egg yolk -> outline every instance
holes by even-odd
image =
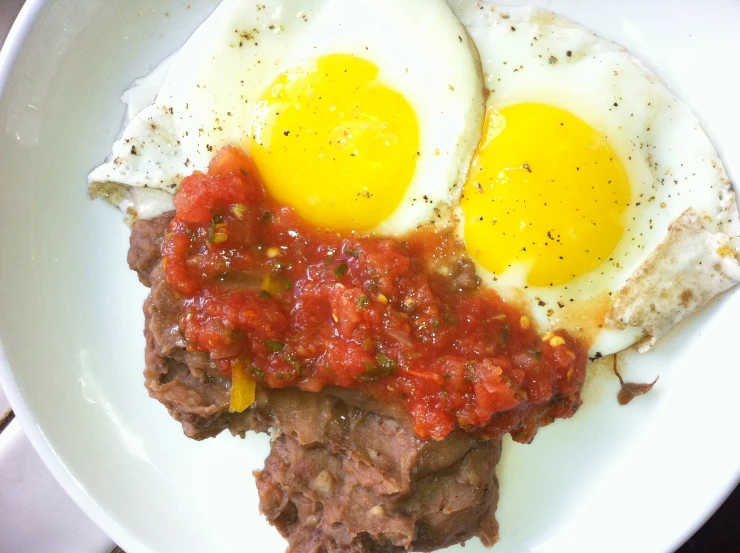
[[[470,254],[488,270],[500,275],[517,264],[528,269],[527,284],[534,286],[549,286],[563,284],[589,272],[608,259],[623,235],[625,210],[631,197],[630,185],[623,166],[603,135],[573,114],[552,106],[533,103],[522,103],[487,113],[483,139],[477,150],[465,187],[461,204],[465,215],[465,241]]]
[[[377,80],[379,68],[369,61],[345,54],[333,54],[320,57],[309,65],[282,73],[269,87],[260,100],[252,120],[249,149],[267,189],[277,201],[291,206],[307,221],[320,227],[341,230],[365,230],[375,227],[392,213],[403,199],[415,172],[419,147],[419,125],[413,108],[402,95]]]

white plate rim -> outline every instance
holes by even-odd
[[[0,341],[0,385],[6,394],[13,410],[13,414],[21,425],[26,436],[48,470],[65,491],[87,516],[119,546],[126,550],[148,553],[156,553],[149,548],[105,513],[89,494],[48,440],[21,394],[12,371],[2,343]],[[48,0],[26,0],[0,50],[0,97],[4,93],[12,67],[22,48],[24,42]]]
[[[31,444],[55,479],[88,517],[99,527],[119,546],[125,550],[141,553],[157,553],[139,540],[133,532],[128,532],[117,522],[103,511],[76,477],[73,472],[52,446],[20,392],[1,341],[0,343],[0,385],[6,394],[16,416]],[[49,0],[26,0],[13,25],[0,52],[0,98],[5,91],[10,73],[25,41],[39,16]],[[676,533],[669,549],[657,553],[672,553],[683,545],[696,531],[700,529],[726,500],[740,482],[740,465],[734,477],[713,493],[714,499],[704,506],[701,516],[697,517],[693,524]]]

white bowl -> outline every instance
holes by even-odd
[[[200,443],[187,440],[161,406],[149,398],[143,386],[142,302],[146,292],[126,266],[128,230],[112,207],[86,199],[86,173],[106,156],[123,119],[120,92],[177,48],[216,5],[218,0],[180,1],[28,0],[6,44],[0,65],[0,378],[29,437],[55,476],[86,512],[129,553],[245,551],[283,552],[286,544],[261,517],[251,471],[260,467],[268,450],[266,437],[251,436],[244,441],[226,436]],[[530,447],[506,443],[501,469],[501,541],[495,552],[671,552],[697,528],[736,485],[740,473],[739,406],[740,374],[737,352],[740,293],[734,290],[676,329],[648,355],[625,360],[627,375],[643,382],[662,375],[656,390],[622,409],[614,400],[618,386],[608,367],[594,368],[585,388],[585,405],[575,418],[544,428]],[[737,60],[740,50],[740,4],[734,0],[622,0],[529,1],[559,12],[632,50],[697,112],[724,158],[730,174],[740,175],[740,111]],[[468,553],[484,550],[477,541],[465,548]]]

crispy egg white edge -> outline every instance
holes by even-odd
[[[172,193],[156,188],[128,186],[108,181],[98,181],[91,189],[91,197],[100,197],[112,204],[128,215],[128,222],[133,223],[137,218],[150,219],[170,210],[174,209]],[[155,68],[150,74],[135,80],[131,87],[123,93],[121,100],[126,106],[126,114],[122,129],[121,135],[133,120],[147,107],[153,104],[166,78],[175,55],[168,57]],[[90,178],[90,184],[96,182]]]
[[[673,326],[705,304],[714,297],[740,282],[740,265],[737,252],[731,245],[731,240],[725,233],[712,233],[704,227],[700,214],[690,207],[670,226],[666,237],[639,267],[616,296],[609,323],[618,328],[642,328],[647,338],[639,344],[638,351],[646,352],[664,334]]]
[[[516,268],[497,278],[479,266],[485,282],[508,299],[524,305],[543,329],[557,327],[562,320],[559,311],[573,299],[577,303],[588,299],[603,288],[617,295],[631,275],[645,274],[647,257],[667,238],[669,226],[691,207],[698,210],[704,231],[716,235],[727,236],[727,241],[737,253],[740,228],[735,195],[721,161],[692,111],[672,94],[642,63],[624,49],[553,13],[540,8],[497,6],[491,2],[448,1],[476,43],[481,59],[487,88],[491,91],[486,107],[496,109],[515,103],[532,101],[556,105],[578,116],[603,133],[625,166],[633,191],[633,201],[626,214],[626,231],[613,256],[618,265],[606,263],[563,287],[530,287],[522,293],[522,268]],[[634,319],[616,314],[620,328],[604,326],[590,351],[606,354],[622,350],[652,331]],[[635,301],[666,313],[673,312],[672,299],[657,302],[646,293],[630,302],[630,310],[635,311]],[[686,267],[666,265],[664,278],[679,278]],[[600,96],[582,92],[592,90],[594,81],[608,91]],[[693,305],[678,317],[670,316],[673,325],[700,306]],[[462,239],[464,216],[458,208],[459,230]],[[691,285],[701,289],[702,279],[697,279]],[[630,103],[630,97],[640,98],[638,104]],[[641,88],[636,96],[633,91],[636,84]],[[704,298],[707,294],[699,291],[696,296]],[[648,290],[633,284],[632,289]],[[550,64],[550,56],[555,56],[556,62]],[[541,299],[545,306],[531,298]]]
[[[484,107],[482,77],[479,61],[464,28],[443,0],[408,0],[401,5],[392,0],[346,2],[311,0],[269,1],[260,10],[239,0],[225,0],[172,58],[155,102],[141,109],[141,95],[130,94],[129,112],[136,112],[114,147],[110,159],[90,174],[90,183],[119,183],[131,188],[153,188],[175,193],[183,177],[195,170],[205,170],[216,151],[224,145],[243,144],[256,99],[279,73],[321,55],[338,52],[357,55],[375,62],[380,67],[380,79],[406,97],[418,113],[421,141],[417,169],[406,196],[394,214],[377,228],[377,232],[398,234],[434,217],[434,206],[459,194],[482,127]],[[419,35],[417,39],[405,41],[405,47],[392,40],[378,40],[378,29],[383,29],[383,37]],[[161,76],[161,71],[138,85],[148,90]],[[129,206],[139,193],[127,190],[121,207]],[[217,70],[222,67],[245,67],[242,76]],[[388,12],[396,14],[390,21],[383,17]],[[204,72],[193,72],[193,67],[204,67]],[[146,209],[147,216],[157,209]]]

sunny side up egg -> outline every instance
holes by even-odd
[[[316,226],[342,230],[371,231],[401,234],[434,217],[434,207],[450,199],[451,187],[459,192],[481,131],[484,105],[482,79],[478,58],[462,26],[443,0],[263,0],[260,4],[243,0],[224,0],[159,74],[163,81],[153,104],[136,113],[114,146],[111,158],[89,176],[94,189],[142,218],[171,205],[171,196],[157,191],[175,192],[182,179],[196,170],[204,171],[219,148],[229,145],[240,146],[252,155],[269,192]],[[164,206],[147,200],[162,198]]]
[[[645,338],[647,345],[690,312],[740,279],[738,248],[740,231],[735,195],[718,156],[693,113],[667,90],[648,69],[623,49],[546,10],[458,0],[449,2],[477,45],[489,94],[483,136],[475,155],[458,210],[460,235],[486,284],[531,312],[542,330],[565,328],[591,345],[591,355],[615,353]]]

